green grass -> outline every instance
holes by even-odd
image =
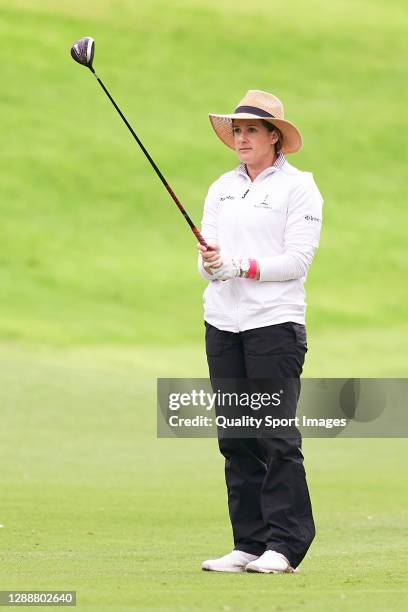
[[[185,375],[185,368],[173,366],[194,355],[186,349],[152,353],[150,349],[115,350],[53,349],[32,350],[11,345],[0,351],[1,386],[3,390],[1,444],[2,507],[1,514],[1,589],[76,589],[79,610],[263,610],[356,610],[400,610],[407,595],[403,546],[408,520],[407,512],[408,490],[402,474],[407,448],[406,440],[304,440],[304,448],[318,534],[299,576],[215,575],[199,571],[202,559],[225,552],[232,544],[226,509],[222,462],[214,440],[155,439],[155,377],[158,370],[164,375]],[[146,354],[156,362],[154,367],[146,363]]]
[[[298,576],[215,575],[199,572],[201,560],[225,552],[231,546],[222,464],[214,440],[156,440],[155,407],[156,376],[205,377],[201,295],[205,284],[197,276],[194,240],[164,189],[88,71],[74,64],[69,55],[70,44],[83,34],[96,38],[95,66],[193,218],[199,224],[206,188],[218,175],[237,164],[234,155],[216,139],[207,118],[208,112],[229,111],[250,87],[274,92],[285,101],[286,115],[302,129],[306,148],[289,161],[313,172],[326,201],[321,246],[307,282],[309,348],[305,376],[407,376],[406,273],[406,102],[407,12],[403,0],[344,0],[273,3],[269,0],[140,0],[0,0],[0,36],[2,40],[0,250],[0,375],[1,589],[77,589],[78,609],[111,610],[322,610],[401,610],[406,597],[404,547],[407,525],[406,440],[305,440],[304,449],[319,535]]]
[[[314,334],[358,335],[374,329],[382,336],[398,333],[406,319],[405,246],[405,170],[408,156],[399,136],[407,129],[405,59],[407,49],[405,4],[394,0],[386,6],[377,1],[290,2],[273,6],[269,2],[193,1],[113,2],[65,2],[22,0],[11,3],[0,0],[0,33],[5,44],[3,51],[4,84],[0,97],[3,120],[2,178],[0,280],[3,289],[0,333],[7,339],[67,345],[157,343],[196,343],[200,338],[202,281],[196,275],[194,237],[90,73],[69,58],[69,46],[78,35],[91,34],[96,38],[96,67],[197,223],[201,219],[203,198],[210,182],[236,164],[235,156],[213,134],[206,113],[231,109],[249,87],[273,90],[285,100],[287,116],[297,122],[305,137],[305,150],[290,160],[300,168],[312,170],[325,198],[325,220],[321,247],[308,279],[309,329]],[[397,350],[391,366],[400,374],[404,366]],[[382,352],[374,333],[369,351]],[[326,358],[330,360],[334,346],[328,346]],[[146,260],[152,265],[146,278]]]

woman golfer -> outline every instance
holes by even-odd
[[[237,168],[224,174],[211,185],[205,202],[201,233],[214,250],[208,250],[200,245],[199,269],[201,274],[209,283],[204,294],[207,360],[211,379],[250,380],[254,389],[262,389],[262,382],[268,379],[292,380],[292,393],[287,396],[289,414],[295,415],[300,386],[300,377],[307,347],[305,325],[305,302],[304,281],[319,243],[323,200],[311,173],[300,171],[286,161],[285,154],[298,152],[302,145],[301,133],[292,123],[284,119],[283,105],[273,94],[250,89],[232,114],[222,115],[210,114],[210,120],[215,131],[224,144],[235,150],[241,162]],[[219,448],[224,457],[229,510],[235,548],[228,555],[203,562],[202,569],[225,572],[250,571],[268,573],[293,572],[302,561],[315,535],[315,529],[303,462],[300,433],[296,430],[295,436],[232,437],[219,434]]]

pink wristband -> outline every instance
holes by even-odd
[[[249,270],[247,276],[248,279],[255,279],[257,275],[257,270],[258,266],[257,264],[257,260],[253,259],[249,259]]]

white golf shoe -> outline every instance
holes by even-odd
[[[267,549],[264,554],[255,560],[248,563],[246,567],[246,572],[273,573],[271,574],[289,573],[293,573],[297,571],[290,566],[289,562],[284,555]]]
[[[232,552],[220,558],[208,560],[202,563],[202,570],[211,571],[237,573],[245,571],[247,564],[254,561],[259,557],[254,555],[237,550],[233,550]]]

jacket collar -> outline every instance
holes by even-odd
[[[262,176],[263,177],[267,175],[276,171],[276,169],[280,169],[284,167],[287,163],[285,156],[280,152],[273,165],[267,168],[258,175],[257,179]],[[243,162],[235,169],[237,173],[243,175],[248,179],[248,172],[247,174],[246,164]]]

